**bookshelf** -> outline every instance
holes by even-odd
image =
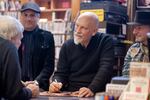
[[[71,8],[71,0],[35,0],[36,3],[39,4],[40,8],[41,7],[42,14],[41,12],[41,18],[47,18],[48,20],[63,19],[64,19],[65,13],[67,9]]]
[[[19,14],[18,10],[21,8],[21,2],[20,4],[19,0],[0,0],[0,15],[7,15],[12,16],[16,18],[18,18]]]
[[[42,11],[41,16],[41,18],[47,18],[49,20],[53,20],[53,17],[57,19],[64,19],[66,11],[69,9],[71,9],[72,13],[71,16],[71,20],[74,20],[75,17],[79,11],[80,7],[80,4],[81,0],[21,0],[21,4],[25,3],[29,1],[33,1],[37,3],[40,7]]]

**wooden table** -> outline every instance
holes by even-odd
[[[71,97],[58,97],[54,96],[56,97],[44,96],[40,96],[36,98],[32,98],[31,100],[94,100],[94,97],[85,98]]]

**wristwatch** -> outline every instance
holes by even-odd
[[[34,84],[38,86],[39,86],[39,84],[37,80],[34,80]]]

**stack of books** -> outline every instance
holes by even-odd
[[[127,86],[124,90],[119,99],[120,100],[148,100],[148,95],[150,92],[150,63],[138,62],[131,62],[130,65],[130,80]]]

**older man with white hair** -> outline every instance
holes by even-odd
[[[32,97],[34,97],[38,96],[39,92],[39,88],[37,85],[33,84],[28,84],[25,88],[25,83],[24,85],[21,81],[21,74],[19,61],[18,54],[17,48],[18,49],[21,43],[21,40],[23,36],[23,34],[22,34],[24,29],[21,23],[16,19],[12,17],[8,16],[0,16],[0,100],[3,98],[9,100],[28,100]]]

